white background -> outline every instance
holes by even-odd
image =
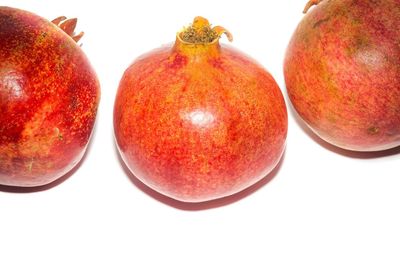
[[[390,266],[400,266],[400,201],[399,148],[389,152],[369,154],[352,153],[333,148],[314,136],[296,120],[288,100],[289,128],[286,152],[280,168],[262,182],[237,196],[205,204],[187,205],[171,201],[148,190],[125,172],[118,158],[113,139],[112,116],[114,98],[122,73],[137,56],[163,44],[174,41],[176,32],[198,15],[206,16],[212,24],[227,27],[234,35],[233,45],[255,58],[273,74],[287,99],[282,71],[284,53],[291,34],[301,18],[305,0],[253,1],[154,1],[22,1],[2,0],[1,4],[26,9],[49,19],[62,15],[79,18],[77,31],[84,30],[83,48],[97,72],[102,86],[102,97],[94,136],[87,155],[79,169],[69,178],[46,190],[28,193],[0,191],[0,266],[175,266]]]

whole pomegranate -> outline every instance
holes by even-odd
[[[231,41],[232,35],[223,28],[218,26],[211,28],[207,20],[201,17],[196,17],[192,25],[178,34],[175,43],[158,49],[140,57],[127,69],[122,78],[115,101],[114,117],[115,137],[123,159],[135,176],[152,188],[170,197],[187,202],[200,202],[228,196],[242,190],[263,178],[276,166],[284,150],[287,131],[287,111],[281,92],[272,76],[253,60],[233,48],[219,44],[219,38],[224,32]]]
[[[76,19],[68,20],[64,17],[60,17],[51,22],[29,12],[9,7],[0,7],[0,184],[14,186],[37,186],[49,183],[70,171],[81,159],[87,146],[92,130],[95,119],[100,94],[98,81],[95,73],[81,49],[76,43],[84,33],[73,36]]]
[[[284,72],[288,94],[293,105],[297,112],[316,134],[332,144],[346,149],[358,151],[375,151],[389,149],[400,145],[400,0],[375,1],[365,0],[315,0],[308,3],[305,12],[314,4],[318,4],[304,18],[298,26],[288,46],[284,66]]]

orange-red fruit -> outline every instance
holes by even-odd
[[[321,2],[307,14],[298,26],[287,49],[284,70],[287,89],[291,101],[298,113],[314,132],[327,141],[342,148],[359,151],[373,151],[389,149],[400,145],[400,0],[375,1],[361,0],[311,0],[310,4]]]
[[[100,94],[98,81],[95,73],[81,49],[75,42],[83,34],[72,36],[76,20],[70,20],[60,26],[65,32],[56,25],[34,14],[22,10],[6,7],[0,7],[0,184],[14,186],[37,186],[49,183],[64,175],[74,167],[81,159],[87,146],[92,130],[95,119]],[[57,23],[66,18],[60,17]]]
[[[163,194],[181,201],[190,202],[206,201],[230,195],[242,190],[263,178],[276,166],[283,153],[287,131],[287,112],[281,92],[272,76],[256,62],[240,52],[228,46],[218,44],[218,37],[227,31],[221,27],[214,27],[218,36],[215,40],[196,43],[181,40],[184,33],[178,34],[176,42],[153,51],[138,58],[125,72],[120,83],[115,103],[114,116],[115,137],[123,159],[133,174],[147,185]],[[208,25],[207,20],[197,17],[193,25],[195,30],[197,25]]]

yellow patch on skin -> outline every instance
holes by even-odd
[[[222,124],[219,124],[216,129],[213,133],[212,137],[212,141],[214,144],[218,146],[222,146],[226,144],[228,137],[228,131],[226,125]]]
[[[369,128],[368,127],[367,131],[369,134],[374,135],[378,134],[379,132],[379,128],[374,126],[373,126]]]
[[[40,155],[43,156],[48,155],[50,151],[53,144],[60,139],[60,132],[59,128],[47,129],[42,125],[46,120],[47,116],[51,114],[54,104],[48,103],[44,103],[40,109],[36,113],[28,123],[26,123],[25,127],[21,135],[21,143],[19,147],[20,153],[25,156],[30,156],[39,152],[40,150]]]
[[[48,33],[44,32],[42,32],[42,33],[38,35],[35,42],[35,46],[43,46],[41,45],[46,44],[47,39],[46,41],[46,39],[48,35]]]
[[[204,161],[201,165],[199,169],[199,173],[202,174],[208,174],[210,171],[210,164],[206,161]]]
[[[34,162],[33,157],[29,163],[28,162],[27,168],[29,172],[32,172],[33,164]]]
[[[58,104],[45,102],[39,110],[34,115],[29,122],[26,123],[24,129],[22,130],[20,139],[18,143],[11,143],[0,145],[0,166],[5,169],[10,169],[15,168],[14,158],[23,160],[22,166],[25,167],[25,173],[28,175],[36,173],[38,170],[53,166],[54,162],[39,160],[48,156],[52,148],[56,142],[63,142],[64,137],[59,127],[50,127],[46,123],[47,118],[52,113],[53,107]]]
[[[63,136],[58,127],[55,127],[54,129],[55,137],[59,140],[63,140]]]

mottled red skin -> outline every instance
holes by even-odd
[[[321,137],[332,144],[346,149],[360,151],[377,151],[400,146],[400,0],[375,1],[361,0],[324,0],[319,5],[312,8],[298,26],[289,44],[284,65],[284,70],[287,89],[291,101],[297,112],[312,129]]]
[[[233,194],[255,183],[267,175],[277,164],[284,150],[287,131],[287,116],[286,107],[281,92],[272,76],[253,60],[228,46],[219,46],[218,42],[211,45],[194,45],[180,44],[170,45],[153,51],[139,58],[127,69],[122,78],[115,101],[114,117],[115,137],[123,159],[135,176],[152,188],[172,198],[187,202],[200,202],[219,198]]]
[[[46,184],[55,180],[70,171],[81,159],[87,146],[94,124],[100,94],[98,81],[95,74],[86,57],[78,45],[64,32],[50,22],[34,14],[21,10],[0,6],[0,184],[14,186],[37,186]]]

